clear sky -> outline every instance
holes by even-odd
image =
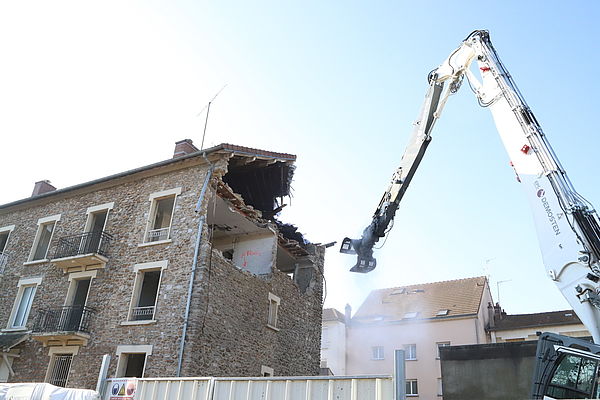
[[[400,158],[427,88],[426,76],[474,29],[489,29],[493,43],[543,127],[578,191],[599,206],[597,152],[600,142],[596,127],[599,53],[599,6],[593,1],[414,2],[400,1],[175,1],[29,2],[0,2],[0,150],[4,168],[0,204],[30,196],[34,181],[46,179],[61,188],[169,158],[175,141],[186,138],[201,142],[204,117],[196,114],[227,83],[211,109],[205,146],[226,142],[298,155],[292,202],[280,218],[295,224],[313,242],[341,241],[344,236],[358,237],[366,226]],[[394,227],[384,247],[377,252],[378,268],[367,276],[349,273],[355,258],[337,253],[338,246],[328,249],[326,260],[327,305],[342,310],[347,302],[356,309],[371,289],[490,274],[494,298],[500,280],[500,301],[508,313],[537,312],[569,308],[545,274],[528,205],[511,168],[488,111],[479,107],[467,87],[448,102],[426,157],[397,214]]]

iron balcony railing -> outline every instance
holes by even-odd
[[[33,328],[33,332],[42,333],[65,332],[78,332],[89,333],[89,322],[90,318],[96,311],[95,309],[87,306],[65,306],[60,308],[48,309],[38,311],[36,320]]]
[[[110,244],[113,239],[113,236],[106,232],[102,231],[91,232],[63,237],[59,239],[54,255],[54,259],[77,256],[77,255],[92,254],[98,254],[107,257]]]
[[[3,273],[6,266],[8,262],[9,257],[9,253],[5,252],[0,252],[0,275]]]

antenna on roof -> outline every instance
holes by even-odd
[[[204,149],[204,143],[207,125],[210,109],[210,107],[212,103],[220,93],[224,90],[227,85],[226,83],[215,95],[203,108],[196,116],[200,116],[206,109],[206,117],[205,122],[202,139],[200,150]]]

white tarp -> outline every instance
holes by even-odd
[[[97,392],[92,390],[63,388],[46,383],[0,383],[0,400],[99,400],[100,396]]]

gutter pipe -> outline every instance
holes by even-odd
[[[178,363],[176,376],[180,377],[181,373],[186,335],[187,331],[192,292],[197,266],[197,262],[201,243],[203,226],[206,219],[206,215],[204,212],[200,217],[199,221],[195,246],[194,251],[194,255],[190,278],[185,312],[178,357]],[[195,209],[196,214],[202,212],[202,206],[208,185],[214,170],[214,165],[209,162],[210,167],[205,178]],[[206,153],[202,154],[208,163]]]

